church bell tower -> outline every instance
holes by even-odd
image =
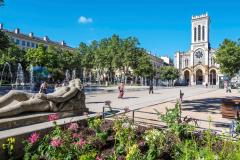
[[[209,33],[210,17],[209,18],[208,13],[197,16],[192,16],[192,22],[191,20],[192,26],[191,31],[192,29],[191,46],[191,50],[194,50],[198,48],[199,47],[203,48],[208,50],[210,46],[209,41]]]

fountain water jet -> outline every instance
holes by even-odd
[[[65,71],[65,77],[64,84],[67,85],[68,85],[70,80],[71,76],[68,69]]]
[[[18,86],[22,86],[22,89],[24,89],[24,84],[25,86],[24,79],[25,81],[24,77],[24,73],[22,67],[22,66],[19,62],[18,64],[17,71],[17,75],[15,84],[15,88],[18,89]]]
[[[34,66],[30,65],[30,83],[29,81],[30,88],[30,92],[34,90],[34,82],[33,71],[33,67]]]
[[[2,85],[3,76],[5,75],[3,75],[6,68],[7,66],[8,68],[8,69],[10,76],[10,85],[12,82],[12,76],[11,67],[9,63],[7,61],[4,65],[3,69],[1,73],[0,86]]]
[[[76,72],[75,68],[72,72],[72,80],[75,79],[76,79]]]

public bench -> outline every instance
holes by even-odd
[[[226,98],[222,100],[221,110],[222,114],[222,118],[225,118],[234,119],[238,117],[236,116],[239,115],[240,109],[240,98]],[[237,113],[238,111],[238,114]]]

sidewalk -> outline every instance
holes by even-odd
[[[198,119],[198,124],[200,128],[204,129],[208,129],[209,127],[219,132],[229,132],[229,128],[232,121],[232,120],[224,118],[222,118],[221,111],[221,99],[230,96],[228,97],[235,96],[240,96],[240,95],[237,90],[232,90],[232,93],[225,93],[225,90],[218,90],[210,92],[203,94],[195,95],[187,98],[183,98],[182,109],[182,117],[188,116],[189,117],[196,119]],[[161,113],[165,113],[166,111],[166,107],[169,108],[173,108],[176,102],[176,100],[174,100],[169,102],[149,107],[147,107],[140,109],[140,111],[153,112],[155,112],[154,108],[155,109]],[[155,115],[153,115],[137,113],[136,116],[147,118],[155,119],[159,118]]]

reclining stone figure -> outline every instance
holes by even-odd
[[[75,79],[70,81],[68,86],[60,87],[54,92],[49,94],[39,93],[41,94],[34,94],[13,90],[11,91],[7,94],[0,98],[0,118],[13,116],[18,115],[22,113],[29,112],[61,112],[74,111],[87,112],[88,110],[85,105],[85,95],[81,83],[80,79]]]

